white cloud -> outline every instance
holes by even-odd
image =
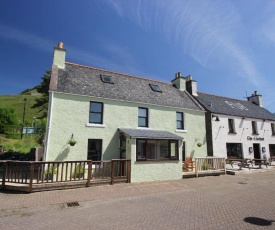
[[[251,50],[239,42],[241,36],[247,36],[245,27],[243,24],[241,16],[239,12],[231,2],[226,0],[220,1],[216,0],[206,1],[180,0],[168,1],[152,0],[148,2],[147,0],[133,1],[110,1],[109,3],[121,17],[127,17],[145,29],[155,30],[167,38],[170,42],[180,48],[184,53],[189,55],[204,67],[211,69],[217,68],[217,61],[222,66],[232,70],[232,75],[237,69],[240,76],[255,85],[259,85],[261,81],[259,81],[259,74],[255,64]]]

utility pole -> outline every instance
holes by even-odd
[[[26,106],[27,100],[28,99],[24,98],[24,104],[23,117],[22,125],[21,136],[21,140],[23,137],[23,131],[24,127],[25,115]]]

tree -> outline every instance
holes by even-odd
[[[49,99],[49,86],[50,82],[51,70],[46,70],[46,72],[42,78],[41,84],[36,87],[37,91],[37,92],[42,94],[41,97],[35,99],[36,103],[31,107],[33,108],[39,108],[39,112],[42,112],[42,115],[38,118],[46,118],[47,116],[48,105]]]
[[[5,133],[10,130],[14,128],[17,124],[17,118],[14,112],[14,109],[7,107],[3,107],[1,108],[0,109],[0,133]]]

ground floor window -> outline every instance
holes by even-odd
[[[176,140],[164,140],[144,139],[137,139],[136,149],[137,157],[136,155],[137,160],[163,160],[170,159],[177,160],[179,159],[178,150],[178,141]]]
[[[269,145],[270,155],[271,157],[275,157],[275,144],[271,144]]]
[[[240,143],[226,143],[227,151],[227,158],[236,158],[240,159],[244,158],[241,156],[243,156],[242,151],[242,144]]]
[[[97,161],[101,161],[102,155],[102,139],[88,139],[88,154],[87,158],[88,160]]]

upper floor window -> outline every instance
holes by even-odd
[[[176,112],[176,116],[177,122],[176,121],[177,129],[179,129],[183,130],[184,128],[184,114],[181,112]]]
[[[89,123],[102,124],[103,124],[103,103],[99,102],[90,102],[90,106],[89,119]]]
[[[100,75],[101,81],[105,83],[114,84],[114,83],[111,76],[104,75]]]
[[[271,123],[271,127],[272,135],[275,135],[275,124],[273,123]]]
[[[235,130],[234,119],[228,119],[228,123],[229,133],[235,133]]]
[[[160,92],[161,94],[162,91],[159,87],[158,85],[154,84],[150,84],[152,83],[149,84],[152,90],[156,92]]]
[[[148,127],[148,108],[139,107],[138,110],[138,127]]]
[[[252,121],[252,134],[258,134],[257,122],[256,121]]]

